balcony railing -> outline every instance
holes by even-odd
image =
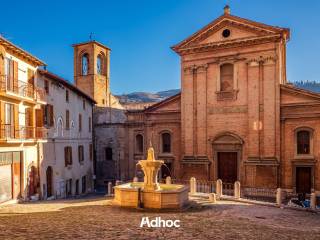
[[[43,139],[47,138],[47,129],[43,127],[18,126],[16,128],[14,125],[8,124],[4,124],[0,126],[0,138],[3,139],[7,140],[18,139],[22,140]]]
[[[34,86],[33,84],[22,81],[17,79],[12,76],[6,75],[0,75],[0,91],[5,92],[10,92],[18,95],[24,97],[26,97],[43,101],[45,100],[45,90]]]

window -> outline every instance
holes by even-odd
[[[82,130],[82,116],[83,115],[79,114],[79,132],[83,131]]]
[[[171,137],[170,133],[162,133],[161,135],[162,149],[162,153],[171,153]]]
[[[85,110],[86,106],[85,99],[83,99],[83,110]]]
[[[92,123],[91,118],[90,116],[88,120],[89,121],[88,125],[89,123],[89,132],[93,131],[92,130]]]
[[[102,56],[100,55],[98,55],[97,60],[97,74],[100,74],[101,76],[102,72]]]
[[[69,121],[70,117],[69,110],[66,110],[66,122],[65,126],[67,127],[65,127],[68,131],[70,127],[70,125]]]
[[[108,161],[112,161],[113,159],[113,152],[111,147],[106,147],[105,150],[105,159]]]
[[[223,92],[229,92],[233,90],[233,64],[231,64],[227,63],[220,66],[220,90]]]
[[[48,104],[44,106],[43,105],[43,109],[44,115],[43,113],[44,121],[43,120],[45,126],[46,125],[48,127],[52,127],[54,125],[53,114],[53,105],[49,104]]]
[[[102,100],[102,104],[104,105],[105,104],[105,100],[103,98]]]
[[[78,148],[78,158],[80,163],[82,163],[84,160],[84,149],[82,145],[79,145]]]
[[[46,94],[49,94],[49,84],[48,80],[44,80],[44,87]]]
[[[92,162],[93,156],[93,145],[91,144],[89,144],[89,158]]]
[[[306,130],[301,130],[297,132],[297,154],[310,154],[310,132]]]
[[[88,75],[89,69],[89,58],[88,54],[84,54],[82,57],[82,69],[81,69],[82,71],[82,75]]]
[[[139,153],[143,153],[143,136],[141,134],[137,134],[136,137],[136,152]]]
[[[72,147],[70,146],[68,146],[64,148],[65,164],[66,167],[70,165],[72,165]]]
[[[66,102],[69,102],[69,91],[67,89],[65,93],[66,93]]]

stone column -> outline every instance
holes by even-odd
[[[282,189],[281,188],[277,188],[276,197],[276,204],[279,206],[281,206],[282,202]]]
[[[218,179],[216,183],[216,190],[217,198],[219,199],[222,195],[222,180],[220,179]]]
[[[240,191],[242,190],[240,190],[241,188],[239,180],[238,182],[237,180],[234,184],[234,198],[236,199],[240,199],[241,195]]]
[[[168,176],[166,178],[166,184],[170,185],[171,184],[172,184],[171,178],[172,177]]]
[[[316,208],[316,194],[315,193],[311,193],[310,200],[310,205],[311,209],[315,210]]]
[[[213,203],[216,203],[217,200],[216,195],[215,193],[210,193],[209,196],[209,201]]]
[[[108,195],[110,196],[112,193],[112,183],[110,182],[108,182]]]

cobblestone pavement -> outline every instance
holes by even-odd
[[[112,206],[112,201],[104,197],[91,197],[85,199],[43,202],[9,205],[0,207],[0,239],[118,239],[193,239],[197,240],[204,239],[269,239],[320,239],[320,215],[313,213],[238,203],[227,201],[221,201],[217,204],[209,204],[205,202],[195,204],[183,212],[154,212],[132,209],[122,209]],[[158,216],[162,219],[181,220],[181,228],[139,228],[142,217],[154,218]]]

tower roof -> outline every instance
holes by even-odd
[[[99,42],[94,40],[90,40],[90,41],[74,44],[72,46],[72,47],[76,47],[84,45],[93,44],[99,45],[99,46],[108,50],[112,50],[110,48],[103,44]]]

